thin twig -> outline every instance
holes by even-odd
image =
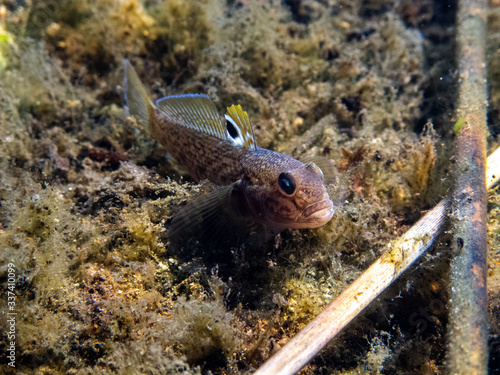
[[[452,195],[452,209],[453,213],[450,217],[451,230],[453,234],[450,276],[450,294],[447,365],[450,374],[487,374],[487,343],[488,335],[487,324],[486,263],[487,241],[487,193],[485,180],[486,172],[486,70],[485,66],[486,14],[488,5],[486,0],[460,0],[457,15],[457,48],[458,68],[460,77],[457,110],[462,126],[454,130],[458,133],[455,155],[455,183]]]
[[[422,218],[403,236],[387,245],[387,251],[355,281],[343,292],[320,314],[292,339],[276,354],[257,370],[256,375],[283,375],[292,374],[298,371],[304,366],[360,312],[384,290],[407,268],[422,254],[427,250],[442,231],[450,204],[450,198],[445,198]],[[500,179],[500,147],[488,159],[488,167],[487,176],[495,176],[488,179],[488,188],[492,187]]]

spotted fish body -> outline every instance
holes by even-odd
[[[248,116],[239,105],[229,107],[225,117],[226,123],[222,122],[215,106],[208,96],[201,94],[191,94],[165,97],[153,103],[148,97],[146,91],[133,67],[125,59],[125,75],[126,99],[129,111],[136,119],[149,125],[152,135],[189,174],[196,181],[207,180],[222,187],[208,195],[200,205],[200,210],[204,212],[221,212],[220,205],[224,205],[223,216],[240,215],[275,231],[280,231],[287,228],[312,228],[320,226],[329,221],[334,213],[333,204],[328,195],[322,170],[313,162],[303,163],[291,157],[270,150],[257,148]]]

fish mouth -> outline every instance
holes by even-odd
[[[292,219],[286,220],[269,220],[265,221],[267,226],[275,230],[280,231],[288,228],[293,229],[317,228],[327,223],[332,217],[334,213],[333,202],[328,198],[310,205],[305,208],[300,215]]]
[[[330,199],[326,199],[315,203],[309,206],[304,210],[300,216],[299,220],[307,226],[304,227],[314,228],[322,225],[329,221],[332,217],[334,213],[333,203]]]

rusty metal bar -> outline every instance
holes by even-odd
[[[452,195],[452,213],[450,217],[451,231],[453,235],[450,277],[450,294],[447,362],[449,374],[487,374],[487,341],[488,337],[487,322],[486,274],[487,228],[486,149],[486,106],[487,102],[486,79],[485,48],[487,16],[487,0],[460,0],[457,15],[457,63],[459,75],[459,94],[457,106],[458,121],[454,129],[457,136],[455,155],[455,184]]]

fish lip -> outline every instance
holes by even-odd
[[[310,205],[304,209],[301,215],[301,219],[304,219],[308,221],[314,220],[315,221],[320,221],[325,223],[330,220],[333,215],[334,211],[333,206],[333,202],[328,198],[321,201],[314,203]]]
[[[326,224],[332,218],[334,213],[333,202],[328,198],[312,204],[308,206],[293,220],[280,221],[270,220],[265,222],[267,226],[276,230],[279,231],[289,228],[293,229],[316,228]]]

